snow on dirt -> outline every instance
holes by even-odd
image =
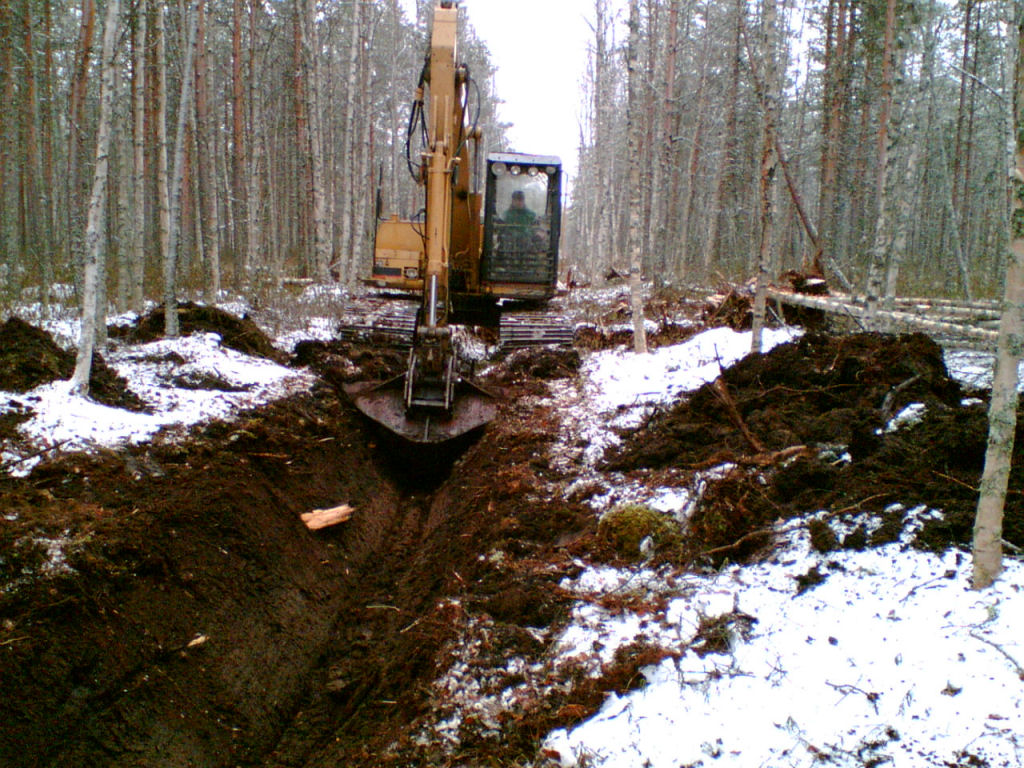
[[[40,459],[30,453],[53,446],[68,451],[143,442],[165,427],[184,427],[230,415],[309,387],[315,378],[309,371],[290,368],[262,358],[246,355],[222,345],[220,336],[212,332],[133,345],[117,345],[108,355],[108,364],[127,381],[128,388],[142,399],[149,412],[136,412],[105,406],[89,398],[72,395],[69,381],[60,380],[40,386],[26,393],[0,392],[0,413],[16,408],[29,410],[33,415],[19,427],[30,449],[28,457],[4,453],[0,463],[12,465],[13,474],[26,474]],[[63,322],[52,333],[56,339],[74,338],[75,330]],[[214,388],[199,385],[205,378]]]
[[[553,640],[554,663],[589,659],[596,669],[627,645],[645,642],[669,652],[642,672],[647,685],[622,695],[611,693],[597,714],[571,728],[552,731],[541,742],[546,757],[562,767],[799,766],[1012,766],[1024,764],[1024,564],[1010,557],[997,585],[980,593],[969,589],[970,567],[962,552],[926,553],[897,542],[865,551],[817,552],[811,547],[805,523],[777,524],[781,542],[770,561],[699,574],[636,567],[619,569],[580,562],[580,573],[560,585],[578,598],[569,623]],[[179,339],[116,347],[107,360],[149,408],[148,414],[109,408],[69,394],[66,382],[50,383],[24,394],[0,393],[0,409],[28,408],[33,415],[18,428],[41,448],[60,443],[67,450],[149,440],[160,428],[220,418],[312,385],[313,374],[227,349],[216,334],[196,334]],[[552,384],[550,400],[561,422],[557,463],[585,481],[606,449],[620,440],[614,430],[637,425],[651,411],[712,380],[749,351],[751,334],[718,328],[642,357],[623,349],[586,353],[579,378]],[[702,490],[697,487],[648,489],[643,500],[683,519]],[[990,361],[973,356],[947,358],[954,376],[957,358],[965,361],[963,378],[976,381]],[[462,668],[435,684],[473,699]],[[598,513],[629,496],[629,489],[613,488],[591,500]],[[601,598],[628,592],[643,595],[631,608],[611,610]],[[188,375],[216,377],[219,389],[179,386]],[[765,349],[793,338],[795,331],[766,331]],[[327,325],[312,323],[309,337],[323,337]],[[920,507],[906,518],[922,519],[932,512]],[[33,461],[21,461],[16,470],[26,472]],[[4,464],[24,458],[4,455]]]
[[[634,428],[655,408],[669,404],[681,395],[717,378],[723,370],[750,352],[751,333],[713,327],[683,343],[659,348],[646,355],[637,355],[625,347],[593,353],[584,360],[579,379],[551,383],[551,403],[556,405],[561,417],[561,433],[555,459],[560,468],[579,473],[579,484],[592,481],[591,469],[609,448],[621,442],[616,430]],[[800,332],[794,329],[765,329],[761,345],[765,352],[798,336]],[[680,510],[686,495],[677,489],[666,489],[660,504],[671,504],[663,511]],[[625,501],[630,496],[628,488],[609,489],[609,495],[593,503],[604,509],[610,501]],[[658,501],[647,499],[656,508],[662,509]]]
[[[970,567],[962,553],[952,550],[940,555],[910,549],[904,541],[865,551],[817,553],[811,548],[805,522],[778,529],[784,541],[771,562],[729,567],[707,577],[592,567],[562,585],[582,598],[557,643],[562,659],[591,658],[606,665],[619,649],[639,641],[667,649],[684,649],[643,670],[647,685],[624,696],[612,693],[598,713],[575,728],[555,731],[544,742],[545,753],[563,766],[631,767],[873,765],[915,766],[1024,765],[1023,661],[1024,657],[1024,563],[1011,559],[998,585],[982,593],[969,590]],[[749,335],[717,328],[645,359],[622,350],[594,354],[583,366],[583,396],[564,417],[569,442],[587,440],[580,463],[591,466],[616,439],[609,427],[637,424],[646,407],[696,388],[749,350]],[[983,380],[992,358],[970,354],[946,356],[953,376],[973,385]],[[664,488],[644,499],[657,509],[684,514],[701,489]],[[646,593],[643,612],[603,609],[601,600],[628,590]],[[693,648],[694,639],[711,625],[724,634],[722,650],[707,654]],[[889,426],[894,429],[918,416],[924,406],[916,405],[899,414]],[[601,510],[630,497],[614,490],[596,500]],[[780,331],[765,346],[787,340]],[[931,514],[921,507],[907,519]]]
[[[584,596],[559,644],[568,657],[599,650],[604,658],[639,637],[655,645],[688,649],[644,670],[647,686],[620,698],[613,693],[595,716],[570,731],[555,731],[544,744],[566,766],[733,766],[892,765],[897,766],[1020,765],[1024,759],[1024,718],[1020,669],[1024,567],[1013,561],[996,587],[980,593],[968,589],[969,568],[958,551],[933,556],[894,544],[862,552],[821,555],[812,551],[806,530],[792,530],[772,562],[724,569],[716,575],[689,579],[673,588],[654,580],[652,591],[668,599],[656,616],[610,615],[592,603],[597,596],[622,588],[620,575],[588,571],[567,586]],[[724,651],[702,655],[688,647],[702,627],[717,620],[727,634]],[[815,588],[801,591],[797,580],[815,568],[828,578]]]

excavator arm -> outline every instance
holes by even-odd
[[[451,0],[439,0],[434,9],[431,43],[424,79],[429,89],[429,99],[425,104],[423,83],[417,91],[417,108],[425,108],[427,144],[418,173],[426,194],[426,216],[422,228],[422,246],[417,273],[422,280],[421,302],[405,374],[376,386],[354,385],[347,390],[359,409],[390,430],[413,442],[434,443],[451,439],[483,425],[493,418],[497,409],[493,397],[460,376],[458,358],[452,339],[450,287],[453,255],[479,251],[479,197],[469,192],[468,146],[475,133],[465,122],[465,90],[468,80],[467,69],[456,60],[458,9]],[[455,200],[467,208],[456,212]]]

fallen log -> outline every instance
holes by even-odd
[[[300,517],[309,530],[318,530],[348,521],[354,511],[352,507],[346,504],[335,507],[324,509],[316,509],[310,512],[301,514]]]

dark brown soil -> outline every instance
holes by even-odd
[[[948,377],[939,346],[921,334],[893,337],[864,334],[841,337],[809,335],[759,356],[750,356],[725,372],[718,383],[706,385],[670,409],[656,414],[608,459],[606,468],[624,472],[669,467],[698,469],[731,461],[738,465],[723,478],[710,483],[689,527],[682,560],[742,560],[772,543],[768,528],[773,521],[828,509],[852,517],[869,511],[884,516],[888,522],[859,546],[895,540],[903,526],[903,511],[884,512],[891,504],[924,505],[944,511],[943,519],[929,522],[915,539],[919,546],[942,549],[952,545],[969,546],[987,435],[986,406],[961,407],[961,388]],[[1004,521],[1004,538],[1017,546],[1024,545],[1024,461],[1015,457]],[[912,401],[928,406],[922,423],[886,433],[881,431],[890,418]],[[857,546],[854,536],[844,546]]]
[[[213,306],[200,305],[192,302],[182,302],[177,305],[180,334],[187,335],[199,332],[220,334],[223,345],[240,352],[286,363],[288,355],[274,347],[268,337],[253,320],[247,317],[239,317]],[[165,319],[164,307],[160,306],[140,318],[134,325],[127,328],[110,328],[111,336],[123,336],[135,343],[152,341],[164,337]]]
[[[0,328],[0,389],[16,392],[26,392],[40,385],[72,377],[76,362],[75,354],[61,349],[48,333],[15,317],[11,317]],[[101,354],[97,351],[93,356],[88,395],[96,401],[110,406],[139,411],[145,408],[141,400],[128,389],[124,380],[107,366]]]
[[[454,596],[510,628],[549,625],[565,613],[566,600],[552,587],[559,576],[501,571],[479,556],[494,549],[543,559],[558,551],[558,542],[582,536],[594,524],[590,512],[561,502],[524,502],[547,474],[541,458],[555,431],[510,410],[453,464],[436,464],[434,484],[413,483],[387,437],[371,430],[331,385],[323,384],[310,393],[196,431],[186,444],[161,441],[95,456],[74,455],[38,468],[28,479],[2,479],[0,495],[6,517],[0,527],[0,672],[5,692],[0,708],[0,764],[13,767],[42,765],[283,766],[413,764],[383,752],[428,705],[424,685],[438,673],[439,651],[459,628],[446,597]],[[300,513],[345,502],[357,509],[350,523],[315,534],[300,524]],[[61,567],[53,570],[55,547],[64,553]]]
[[[599,709],[607,693],[642,685],[641,669],[667,655],[663,649],[637,645],[624,648],[597,678],[581,674],[522,712],[510,713],[497,736],[468,723],[457,756],[415,740],[417,723],[432,713],[430,683],[449,666],[471,619],[489,622],[483,658],[497,669],[509,654],[539,662],[548,650],[531,629],[560,625],[571,602],[557,584],[602,547],[593,511],[556,490],[571,480],[553,469],[550,451],[560,423],[553,406],[519,398],[578,370],[576,353],[518,352],[488,378],[508,395],[494,424],[449,452],[411,453],[368,425],[338,391],[342,382],[401,371],[401,353],[314,342],[296,349],[297,358],[321,372],[322,380],[311,392],[195,430],[186,442],[163,440],[91,456],[71,455],[39,467],[26,479],[0,477],[0,723],[0,766],[334,767],[531,764],[539,741],[551,728],[577,723]],[[739,363],[723,377],[724,388],[707,387],[652,418],[609,459],[609,468],[640,480],[666,472],[692,472],[730,458],[738,468],[712,483],[673,559],[691,564],[748,558],[771,546],[773,520],[829,508],[839,515],[877,512],[884,524],[840,537],[815,523],[811,536],[821,550],[877,544],[902,530],[902,512],[883,512],[892,501],[946,507],[948,514],[918,538],[922,546],[964,543],[985,440],[983,407],[959,408],[960,389],[945,374],[938,348],[924,337],[811,337]],[[356,508],[350,522],[312,534],[299,520],[302,512],[343,503]],[[736,613],[701,628],[697,642],[709,653],[751,620]],[[881,436],[874,431],[905,404],[916,400],[930,405],[924,423]],[[1019,466],[1015,466],[1005,537],[1022,545]],[[853,461],[837,463],[824,448],[850,452]],[[813,588],[816,574],[808,573],[799,587]]]

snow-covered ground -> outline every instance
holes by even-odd
[[[245,355],[222,345],[218,334],[205,333],[135,345],[116,345],[106,354],[106,362],[126,380],[128,388],[142,399],[150,412],[134,412],[102,405],[87,397],[72,396],[69,381],[56,381],[22,394],[0,391],[0,411],[31,409],[32,417],[18,427],[28,442],[18,448],[28,452],[24,455],[6,451],[0,454],[0,465],[8,466],[13,474],[26,474],[38,461],[46,448],[73,451],[147,441],[162,428],[187,426],[229,416],[309,387],[315,378],[309,371],[286,367],[262,358]],[[64,322],[51,329],[56,340],[68,343],[77,336],[77,327]],[[221,389],[204,389],[186,385],[203,377],[216,378]]]
[[[1022,647],[1024,566],[1013,560],[996,586],[981,593],[969,590],[969,567],[961,553],[927,554],[896,543],[868,551],[821,554],[812,551],[805,528],[793,527],[771,563],[731,567],[711,577],[690,577],[672,587],[653,573],[645,580],[651,595],[667,598],[656,613],[611,615],[596,605],[596,598],[622,586],[623,573],[590,569],[568,586],[581,594],[572,622],[558,642],[564,655],[577,656],[597,648],[608,659],[618,647],[641,639],[680,653],[644,671],[648,685],[623,697],[612,694],[597,714],[572,730],[550,733],[544,747],[560,756],[560,765],[670,768],[701,765],[746,766],[882,765],[907,766],[1024,766],[1024,733]],[[689,647],[702,624],[716,621],[730,633],[729,651],[700,655]],[[796,579],[816,569],[825,579],[802,593]]]
[[[441,696],[456,700],[456,710],[431,729],[439,737],[457,740],[458,728],[471,716],[483,723],[499,723],[501,710],[543,695],[544,682],[582,664],[597,676],[622,648],[639,642],[664,649],[670,656],[643,671],[647,685],[625,696],[610,694],[600,712],[572,729],[552,732],[543,742],[544,755],[564,768],[676,768],[711,765],[778,768],[802,766],[1024,766],[1024,562],[1007,557],[1005,573],[993,588],[979,593],[969,589],[969,556],[953,550],[940,555],[918,551],[901,542],[866,551],[815,552],[804,521],[779,523],[779,545],[772,562],[730,567],[711,575],[590,566],[561,585],[579,596],[570,624],[558,637],[544,637],[553,647],[540,665],[510,659],[507,670],[524,681],[496,696],[480,696],[471,675],[473,643],[467,644],[463,658],[437,685]],[[550,400],[563,420],[556,459],[579,474],[578,485],[594,482],[596,460],[618,439],[611,428],[637,424],[648,411],[708,382],[749,351],[750,335],[719,328],[643,357],[622,348],[588,355],[579,380],[556,383]],[[692,508],[706,474],[690,489],[613,487],[589,501],[599,513],[624,501],[641,501],[684,519]],[[946,356],[952,375],[969,386],[986,386],[991,376],[992,356],[960,352]],[[698,634],[709,625],[727,633],[728,650],[704,654]],[[922,519],[938,513],[923,507],[904,511],[906,540]],[[887,427],[894,430],[920,416],[919,404],[899,413]],[[765,349],[790,339],[781,330],[766,337]],[[863,518],[828,524],[849,527],[881,522]]]
[[[611,695],[598,713],[573,729],[551,732],[542,745],[561,766],[655,767],[710,766],[1024,766],[1024,563],[1008,557],[1004,574],[993,588],[979,593],[968,589],[969,565],[962,553],[926,554],[896,543],[868,551],[814,552],[804,526],[791,523],[779,531],[783,543],[770,563],[729,567],[711,576],[589,567],[562,585],[579,596],[570,625],[553,642],[553,659],[607,661],[619,647],[642,640],[669,650],[670,656],[643,671],[648,684],[626,696]],[[211,334],[120,348],[107,359],[152,410],[149,414],[129,413],[70,396],[61,382],[24,394],[0,393],[0,409],[29,406],[35,415],[20,428],[41,447],[62,442],[67,449],[147,440],[161,427],[219,418],[311,385],[313,375],[233,352]],[[554,385],[552,400],[560,406],[562,463],[585,475],[615,438],[612,427],[637,423],[649,409],[697,388],[747,353],[750,335],[717,328],[642,358],[623,349],[587,354],[579,380]],[[715,620],[728,631],[728,650],[700,655],[691,646],[700,629]],[[663,488],[645,500],[683,517],[698,489]],[[970,384],[983,383],[992,358],[951,355],[946,360]],[[212,373],[239,391],[196,390],[172,386],[171,375]],[[637,590],[654,610],[610,612],[601,607],[601,596]],[[797,579],[816,570],[820,582],[804,590]],[[765,347],[788,340],[788,332],[770,332]],[[328,325],[311,323],[307,335],[320,336]],[[911,521],[933,513],[919,508],[906,514]],[[598,504],[611,505],[617,496],[609,492]]]
[[[728,568],[709,577],[591,567],[563,586],[580,594],[571,624],[555,642],[562,659],[593,657],[606,664],[618,648],[641,640],[674,652],[644,673],[648,684],[624,697],[611,694],[599,713],[575,728],[550,733],[543,746],[563,766],[604,766],[611,768],[706,766],[1013,766],[1024,765],[1024,565],[1010,558],[1000,582],[984,593],[969,590],[970,560],[954,550],[938,556],[895,543],[873,550],[818,553],[811,548],[805,524],[779,524],[783,543],[771,562]],[[642,359],[624,350],[596,353],[583,366],[585,396],[563,417],[565,443],[587,439],[579,464],[590,465],[614,439],[608,426],[635,423],[652,404],[663,403],[710,380],[749,350],[749,336],[718,328]],[[990,381],[992,358],[975,352],[946,356],[952,375],[966,384],[983,387]],[[700,628],[711,623],[728,629],[729,651],[702,655],[690,647]],[[603,610],[600,599],[627,589],[644,592],[644,612]],[[693,494],[667,488],[646,499],[667,511],[686,512]],[[797,579],[813,572],[824,580],[805,590]],[[934,513],[923,508],[907,512],[909,522]],[[785,340],[781,331],[767,339],[766,348]],[[606,505],[616,498],[614,491],[602,498]]]

